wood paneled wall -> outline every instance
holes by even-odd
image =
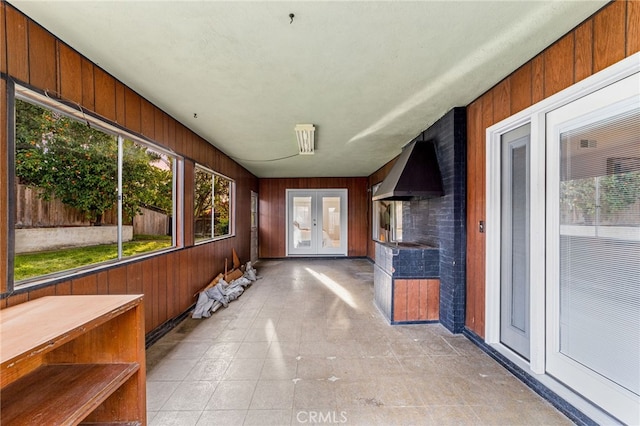
[[[348,256],[358,257],[367,255],[367,247],[369,222],[368,203],[367,178],[305,178],[259,179],[259,249],[261,258],[279,258],[287,256],[285,243],[286,235],[285,223],[286,209],[286,189],[321,189],[346,188],[348,192]]]
[[[3,1],[0,5],[0,71],[2,75],[0,82],[0,219],[3,224],[0,228],[0,278],[1,308],[47,295],[64,294],[104,294],[145,293],[145,328],[147,333],[183,312],[195,302],[194,293],[208,283],[211,278],[224,269],[225,258],[230,258],[234,248],[243,262],[248,261],[250,256],[250,193],[258,189],[258,179],[235,162],[157,107],[94,64],[8,4]],[[11,294],[7,294],[8,228],[9,205],[8,168],[7,121],[7,79],[46,91],[53,97],[79,104],[85,109],[171,150],[184,157],[184,210],[180,216],[183,222],[178,224],[178,238],[184,241],[185,248],[168,253],[106,269],[29,291],[17,289]],[[200,163],[235,180],[236,184],[236,237],[193,247],[193,176],[195,163]]]
[[[478,232],[478,222],[485,219],[485,132],[486,128],[560,91],[640,50],[640,1],[617,0],[609,4],[521,67],[469,105],[467,111],[468,126],[467,179],[467,262],[466,327],[484,338],[485,326],[485,234]]]

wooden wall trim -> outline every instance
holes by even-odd
[[[575,28],[475,100],[467,107],[468,145],[467,166],[468,170],[467,189],[467,287],[466,326],[479,336],[484,337],[485,291],[485,237],[478,230],[478,222],[485,219],[485,132],[486,128],[554,94],[635,53],[640,51],[640,2],[633,0],[615,0]]]

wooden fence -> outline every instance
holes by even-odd
[[[39,196],[40,190],[21,184],[16,184],[16,200],[15,208],[16,218],[15,227],[19,229],[64,227],[79,226],[92,226],[91,222],[78,210],[68,206],[57,199],[53,198],[49,201],[44,200]],[[171,235],[171,218],[163,213],[141,207],[142,214],[134,216],[133,229],[134,235],[144,234],[151,235]],[[115,207],[103,213],[102,225],[117,225],[117,208]]]
[[[58,227],[73,226],[90,226],[91,222],[85,217],[85,215],[76,209],[68,206],[57,199],[53,198],[49,201],[44,200],[38,195],[42,192],[39,189],[20,184],[16,185],[15,228],[24,228]],[[106,225],[117,225],[117,209],[113,208],[103,213],[102,223]]]

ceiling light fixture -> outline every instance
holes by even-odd
[[[299,150],[299,155],[310,155],[314,154],[314,140],[315,126],[311,124],[297,124],[294,129],[296,134]]]

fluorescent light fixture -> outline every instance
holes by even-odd
[[[299,124],[294,127],[298,143],[299,149],[299,155],[310,155],[314,154],[314,140],[315,126],[311,124]]]

